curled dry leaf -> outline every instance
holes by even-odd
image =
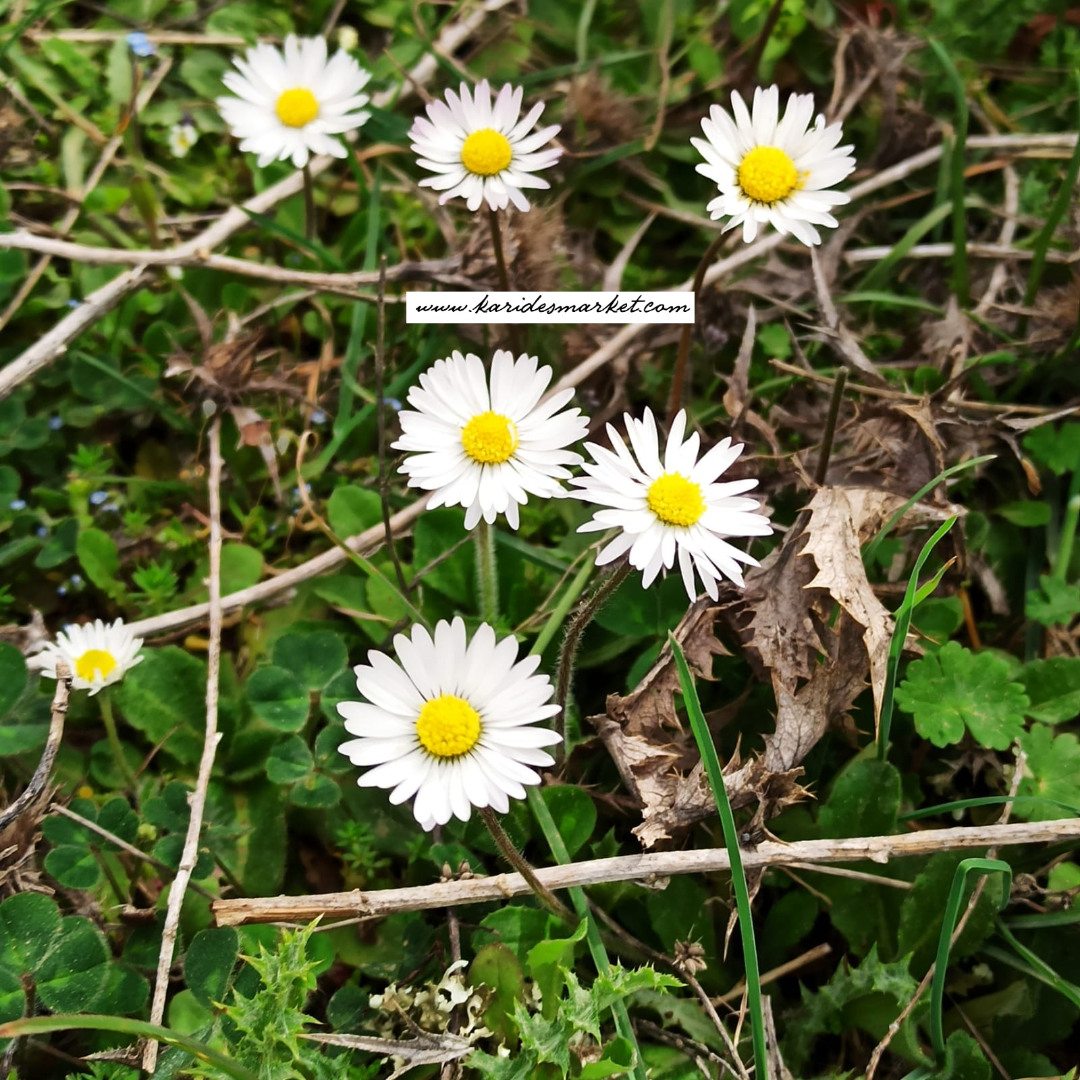
[[[830,726],[844,715],[870,680],[876,717],[879,713],[893,622],[866,577],[860,549],[905,502],[901,497],[877,489],[824,487],[818,490],[782,543],[759,566],[748,571],[743,592],[728,586],[719,605],[695,603],[675,632],[692,668],[702,677],[711,678],[712,657],[728,653],[715,635],[714,620],[718,616],[738,635],[753,670],[772,683],[776,702],[776,724],[761,753],[744,763],[736,757],[725,766],[725,782],[733,807],[758,802],[761,821],[809,795],[798,783],[801,762]],[[618,767],[625,784],[641,806],[643,821],[633,830],[647,849],[670,841],[716,811],[692,737],[681,727],[672,700],[679,683],[667,648],[631,695],[609,697],[605,716],[591,718]],[[945,515],[935,508],[917,505],[902,520],[909,525],[939,520]]]

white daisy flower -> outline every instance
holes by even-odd
[[[56,661],[64,661],[73,674],[72,689],[89,689],[91,697],[105,687],[120,681],[128,671],[144,658],[138,654],[143,644],[143,639],[135,637],[120,618],[108,626],[99,618],[89,625],[70,625],[57,634],[56,642],[48,644],[36,660],[43,676],[56,679]]]
[[[562,497],[565,493],[559,481],[571,478],[567,467],[582,463],[582,455],[563,448],[585,437],[589,423],[577,408],[560,412],[574,394],[569,388],[538,404],[553,375],[550,366],[538,367],[537,357],[521,354],[516,361],[508,350],[497,350],[492,360],[490,384],[479,356],[454,351],[450,358],[438,360],[409,392],[407,401],[416,409],[399,412],[403,435],[393,447],[416,453],[406,458],[399,471],[407,475],[410,486],[433,492],[427,508],[460,505],[466,508],[465,528],[473,529],[482,517],[490,525],[499,513],[505,514],[510,528],[519,528],[518,506],[526,503],[529,494],[541,497]]]
[[[259,167],[291,157],[294,166],[301,169],[313,154],[327,154],[344,159],[347,150],[335,136],[360,127],[371,115],[363,109],[370,97],[360,92],[371,76],[350,56],[341,50],[328,60],[325,39],[287,36],[283,52],[268,44],[259,44],[247,50],[246,59],[233,58],[238,71],[224,74],[223,82],[237,97],[219,97],[216,102],[233,135],[241,139],[240,150],[257,154]]]
[[[534,674],[540,660],[536,654],[517,661],[518,643],[512,636],[497,642],[491,625],[481,623],[469,643],[461,617],[437,622],[433,638],[421,625],[414,625],[410,636],[398,633],[393,640],[399,662],[376,650],[368,651],[369,664],[354,667],[358,689],[366,702],[340,702],[337,707],[353,740],[338,747],[357,766],[372,767],[358,778],[359,786],[391,788],[390,803],[397,805],[415,796],[413,814],[426,831],[455,817],[467,822],[473,806],[507,812],[510,798],[525,798],[525,785],[539,784],[540,777],[533,767],[553,765],[553,758],[542,748],[560,741],[554,730],[533,726],[558,714],[559,706],[552,703],[553,689],[548,676]]]
[[[696,432],[683,440],[687,416],[682,409],[675,417],[661,461],[657,427],[652,412],[647,408],[642,421],[624,415],[632,452],[609,423],[607,431],[614,452],[591,443],[585,445],[596,464],[583,464],[587,475],[570,481],[582,489],[571,493],[572,497],[607,506],[577,531],[622,530],[597,556],[597,566],[609,563],[628,552],[630,565],[643,572],[643,587],[648,587],[661,571],[672,569],[677,555],[682,578],[691,602],[697,597],[695,569],[711,599],[718,599],[717,581],[727,577],[740,586],[744,583],[739,563],[757,566],[756,560],[725,541],[725,537],[769,535],[773,530],[754,499],[739,496],[757,485],[755,478],[720,483],[716,482],[744,449],[727,437],[698,460],[700,438]]]
[[[459,94],[446,90],[446,102],[435,100],[426,106],[428,119],[417,117],[409,134],[412,148],[419,156],[418,165],[438,175],[420,180],[420,184],[442,192],[440,205],[459,195],[465,198],[469,211],[476,211],[484,200],[492,210],[501,210],[511,203],[522,212],[531,208],[521,189],[526,188],[549,189],[549,183],[533,174],[554,164],[562,154],[561,148],[539,149],[561,129],[556,124],[529,134],[545,107],[539,102],[520,120],[523,89],[505,84],[492,104],[490,85],[483,79],[471,94],[463,82]]]
[[[761,224],[770,224],[781,233],[790,233],[809,246],[822,241],[815,225],[835,227],[838,223],[829,211],[832,207],[849,202],[849,195],[828,189],[848,176],[856,168],[850,145],[838,146],[843,131],[839,123],[826,126],[824,116],[819,114],[811,129],[814,108],[813,95],[791,94],[782,119],[778,119],[779,88],[755,89],[752,116],[738,92],[731,93],[734,116],[715,104],[701,123],[706,139],[692,138],[691,142],[707,161],[695,169],[716,182],[721,194],[707,205],[713,219],[731,217],[723,231],[742,225],[744,242],[753,241]]]

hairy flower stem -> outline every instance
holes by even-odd
[[[108,689],[100,693],[99,701],[102,719],[105,727],[108,740],[113,756],[121,775],[129,786],[132,793],[137,794],[137,780],[126,759],[119,736]]]
[[[539,880],[530,864],[518,850],[502,826],[493,810],[489,807],[483,807],[478,809],[481,817],[500,851],[507,861],[526,881],[545,907],[572,927],[576,926],[579,921],[572,911],[567,907]]]
[[[631,570],[630,562],[624,558],[600,583],[590,596],[585,599],[572,613],[560,648],[556,684],[556,702],[561,708],[555,720],[556,729],[561,739],[559,746],[560,754],[565,750],[565,715],[574,662],[581,635],[603,605],[627,577]]]
[[[727,233],[720,233],[707,248],[696,270],[691,292],[695,300],[695,322],[686,324],[682,328],[667,406],[667,420],[669,427],[681,405],[683,389],[687,378],[687,369],[691,340],[697,317],[697,299],[703,285],[706,272],[727,238]]]
[[[502,242],[501,230],[498,212],[489,209],[488,218],[499,280],[500,288],[507,293],[511,291],[510,279]],[[509,323],[506,329],[508,345],[515,358],[522,352],[522,346],[520,336],[520,328],[518,324]]]
[[[495,528],[482,519],[476,529],[477,582],[478,580],[480,614],[483,621],[495,626],[498,618],[498,580],[495,547]]]
[[[303,166],[303,186],[305,217],[305,239],[314,240],[316,236],[316,210],[314,192],[314,182],[309,163]]]

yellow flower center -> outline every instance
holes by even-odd
[[[319,108],[318,102],[310,90],[303,88],[294,88],[285,91],[279,96],[275,108],[276,114],[284,125],[295,128],[302,128],[312,121],[318,116]]]
[[[416,732],[422,746],[432,755],[441,758],[457,758],[469,752],[479,740],[482,728],[479,714],[468,702],[456,696],[448,694],[426,701],[416,721]]]
[[[647,502],[649,509],[665,524],[685,527],[695,524],[706,510],[701,486],[678,473],[666,473],[651,484],[648,491]]]
[[[467,137],[461,151],[461,161],[467,170],[475,175],[488,176],[498,174],[510,164],[513,155],[510,143],[504,135],[490,128],[486,128],[474,132]]]
[[[75,673],[77,677],[89,682],[107,679],[117,666],[117,660],[108,651],[91,649],[83,653],[75,662]]]
[[[516,427],[507,417],[489,410],[472,418],[463,429],[461,438],[463,447],[468,456],[478,463],[487,464],[501,464],[510,459],[518,445],[518,435]]]
[[[802,185],[804,179],[800,177],[793,161],[785,151],[771,146],[757,146],[745,155],[737,171],[737,183],[748,198],[758,203],[773,204],[785,198]]]

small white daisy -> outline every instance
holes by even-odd
[[[56,642],[48,644],[36,661],[44,676],[56,679],[56,661],[64,660],[73,674],[72,689],[88,689],[92,697],[104,687],[120,681],[129,670],[144,658],[138,654],[143,644],[143,639],[135,637],[120,618],[108,626],[99,618],[91,624],[68,626],[57,634]]]
[[[814,110],[813,95],[791,94],[783,118],[779,120],[779,88],[755,89],[752,116],[738,92],[731,93],[734,116],[715,104],[701,124],[706,139],[692,138],[691,142],[707,161],[695,169],[716,182],[721,194],[707,205],[713,219],[731,217],[724,232],[742,223],[744,242],[753,241],[761,224],[767,224],[812,246],[822,241],[815,225],[835,227],[838,223],[829,211],[832,207],[849,202],[849,195],[828,189],[848,176],[855,167],[850,145],[838,146],[843,132],[839,123],[826,126],[824,116],[819,114],[811,129]]]
[[[469,211],[476,211],[484,200],[492,210],[501,210],[511,203],[522,212],[531,208],[522,188],[549,189],[549,182],[533,174],[554,164],[563,152],[558,148],[539,149],[561,129],[556,124],[529,134],[545,106],[538,103],[519,121],[523,90],[505,84],[492,104],[490,86],[485,79],[478,84],[472,94],[463,82],[459,95],[447,89],[445,102],[437,100],[426,105],[428,119],[417,117],[409,134],[412,148],[419,156],[418,165],[438,175],[421,180],[419,185],[441,190],[440,205],[459,195],[465,198]]]
[[[465,528],[473,529],[482,517],[489,525],[503,512],[511,528],[519,528],[518,506],[526,503],[529,494],[541,497],[562,497],[565,493],[559,481],[571,478],[567,467],[581,464],[581,454],[563,449],[586,436],[588,421],[577,408],[560,412],[574,394],[569,388],[538,404],[553,375],[550,366],[538,367],[537,357],[523,354],[515,360],[509,351],[497,350],[492,361],[490,383],[479,356],[454,351],[450,358],[438,360],[409,392],[407,401],[416,409],[399,412],[403,436],[392,445],[397,449],[416,452],[405,459],[399,471],[407,475],[410,486],[433,492],[427,507],[460,505],[466,508]]]
[[[216,102],[233,135],[241,139],[240,150],[257,154],[259,167],[290,157],[296,168],[304,167],[312,154],[327,154],[344,159],[347,151],[336,136],[360,127],[371,115],[362,109],[370,99],[360,92],[371,76],[350,56],[341,50],[328,60],[325,39],[287,36],[283,52],[268,44],[259,44],[247,50],[246,59],[233,58],[238,71],[224,74],[223,82],[237,97],[219,97]]]
[[[176,158],[184,158],[199,139],[199,131],[190,117],[186,117],[170,128],[168,139],[169,149]]]
[[[570,481],[582,489],[571,493],[572,497],[606,506],[577,531],[622,530],[595,559],[600,566],[629,553],[630,566],[643,571],[643,587],[648,587],[662,571],[672,569],[677,554],[685,588],[692,602],[697,596],[695,568],[711,598],[718,598],[717,582],[727,577],[740,586],[744,583],[739,563],[756,566],[758,561],[725,541],[725,537],[769,535],[773,530],[754,499],[739,496],[757,485],[756,478],[717,483],[718,478],[729,468],[744,448],[727,437],[698,460],[700,439],[696,431],[683,441],[687,415],[681,410],[675,417],[661,461],[657,427],[652,412],[646,408],[643,421],[624,416],[632,452],[609,423],[607,431],[614,452],[591,443],[585,445],[596,464],[583,464],[587,475]]]
[[[455,817],[467,822],[473,806],[507,812],[510,797],[525,798],[525,786],[541,782],[534,767],[552,765],[554,759],[542,748],[560,741],[554,730],[533,726],[558,714],[559,706],[552,703],[553,689],[548,676],[534,674],[540,659],[536,654],[517,661],[518,643],[512,636],[497,642],[492,626],[481,623],[469,643],[461,617],[437,622],[433,638],[421,625],[414,625],[410,637],[399,633],[393,640],[399,662],[376,650],[368,651],[369,664],[354,667],[359,691],[367,701],[338,703],[348,733],[358,737],[338,747],[356,766],[373,767],[359,777],[359,786],[391,788],[390,801],[394,806],[414,797],[413,814],[426,831]]]

